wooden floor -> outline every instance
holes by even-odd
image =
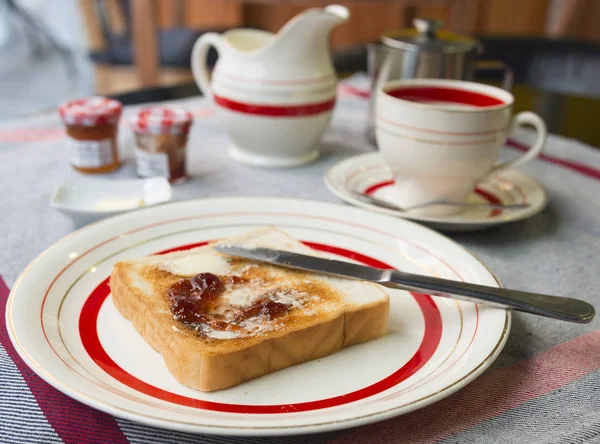
[[[141,89],[141,84],[134,68],[130,66],[97,65],[95,69],[96,81],[96,94],[101,95],[113,95]],[[159,74],[159,86],[167,86],[194,81],[190,70],[185,68],[175,68],[161,67]]]

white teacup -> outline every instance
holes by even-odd
[[[512,117],[513,96],[505,90],[491,86],[466,81],[427,79],[392,81],[377,90],[376,107],[376,131],[377,143],[385,161],[391,170],[398,190],[398,205],[405,207],[441,200],[448,201],[464,201],[477,183],[487,176],[524,164],[537,156],[543,148],[547,133],[546,125],[539,116],[531,112],[522,112]],[[522,125],[531,125],[537,130],[537,138],[528,151],[516,159],[497,164],[497,160],[508,136],[514,128]],[[431,214],[451,214],[461,211],[458,207],[436,206],[421,210]]]

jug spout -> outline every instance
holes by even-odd
[[[296,57],[304,57],[313,58],[326,55],[329,58],[328,40],[329,34],[333,27],[348,20],[350,14],[348,8],[340,5],[330,5],[324,8],[317,8],[309,9],[299,14],[289,21],[280,31],[274,44],[272,49],[277,52],[281,51]]]
[[[344,6],[340,5],[329,5],[322,9],[329,16],[338,20],[337,23],[341,23],[346,21],[349,19],[350,15],[348,8]]]

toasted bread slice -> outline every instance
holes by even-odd
[[[116,263],[110,279],[113,300],[116,307],[133,325],[146,342],[162,355],[168,369],[180,383],[195,389],[209,391],[221,389],[297,364],[329,355],[344,347],[374,339],[386,333],[389,308],[388,296],[379,285],[324,276],[231,258],[219,254],[209,245],[195,249]],[[186,323],[172,313],[168,292],[172,285],[181,280],[205,272],[212,273],[223,281],[225,290],[218,299],[219,304],[211,309],[219,319],[226,321],[227,328],[214,328],[207,324]],[[265,227],[219,242],[249,246],[261,246],[315,255],[315,251],[273,227]],[[259,298],[285,305],[286,313],[272,319],[264,314],[239,316],[240,312]]]

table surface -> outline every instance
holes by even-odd
[[[472,384],[443,401],[403,417],[347,431],[293,438],[247,439],[247,443],[313,443],[467,442],[600,442],[600,333],[598,320],[586,325],[577,325],[516,313],[507,346],[492,367]],[[546,189],[551,202],[542,213],[527,220],[479,232],[452,234],[452,238],[478,255],[507,287],[583,298],[600,306],[600,293],[596,292],[600,244],[600,152],[581,142],[554,135],[549,138],[544,157],[527,164],[521,170],[537,179]],[[215,117],[211,104],[199,97],[178,100],[176,104],[195,113],[189,144],[190,182],[174,187],[174,200],[227,196],[282,196],[339,202],[324,186],[323,173],[341,159],[372,150],[365,137],[366,101],[360,92],[366,87],[364,78],[353,78],[341,85],[334,117],[322,140],[323,156],[313,164],[293,169],[260,169],[236,163],[226,155],[227,135]],[[54,187],[68,177],[80,178],[69,166],[64,131],[55,112],[0,124],[0,183],[2,187],[0,229],[4,234],[0,258],[0,274],[10,287],[24,267],[42,251],[74,229],[71,221],[49,207],[48,202]],[[222,437],[200,437],[154,429],[103,414],[67,398],[40,380],[18,357],[7,336],[5,324],[0,324],[0,442],[46,443],[50,442],[81,443],[104,442],[195,442],[228,443],[240,441]],[[120,131],[125,164],[120,170],[102,179],[135,177],[131,156],[131,135]],[[7,288],[0,284],[0,309],[6,304]],[[532,136],[524,131],[516,136],[526,144]],[[136,106],[127,106],[125,116],[135,112]]]

